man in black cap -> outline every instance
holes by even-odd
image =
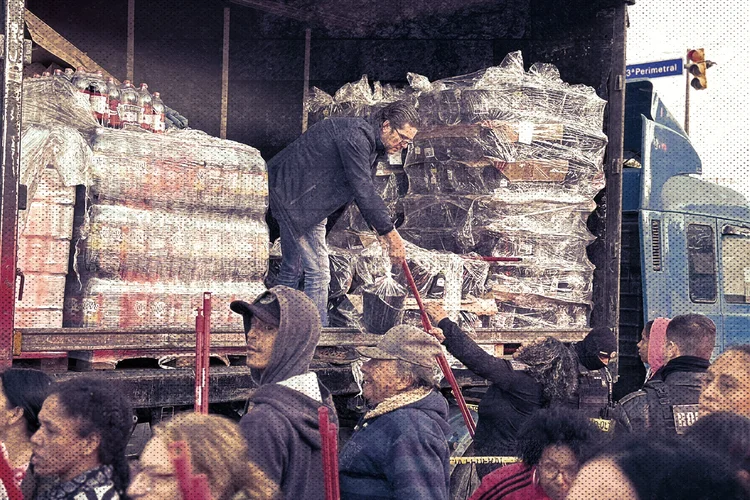
[[[711,319],[701,314],[689,314],[674,317],[668,324],[666,334],[666,364],[657,371],[641,390],[631,393],[620,400],[616,409],[615,416],[622,427],[631,432],[638,433],[652,432],[662,436],[680,435],[698,419],[699,399],[703,380],[706,378],[716,338],[716,327]]]
[[[267,498],[290,498],[323,499],[321,440],[318,423],[318,407],[327,405],[334,420],[336,415],[330,393],[309,368],[321,331],[321,323],[315,304],[301,292],[284,286],[276,286],[260,295],[251,304],[237,300],[230,304],[232,311],[242,315],[247,341],[247,363],[258,386],[248,400],[249,409],[240,422],[241,429],[249,445],[250,461],[268,477],[268,484],[263,485]]]

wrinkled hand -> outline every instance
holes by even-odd
[[[424,303],[424,307],[425,311],[429,317],[432,324],[436,325],[443,319],[447,318],[448,315],[443,306],[439,301],[428,301]]]
[[[441,344],[444,343],[445,339],[445,335],[443,333],[442,329],[437,327],[432,327],[430,331],[429,330],[429,334],[436,338]]]

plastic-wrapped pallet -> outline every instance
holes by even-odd
[[[236,142],[218,139],[196,130],[175,130],[165,134],[152,134],[145,132],[98,128],[94,137],[92,179],[89,195],[94,203],[121,204],[135,207],[168,209],[177,212],[191,213],[195,210],[229,212],[262,219],[267,208],[268,184],[265,164],[257,149]]]
[[[87,221],[81,229],[81,237],[77,242],[77,269],[82,275],[138,281],[176,281],[185,282],[197,281],[236,282],[262,280],[267,269],[268,253],[268,229],[264,221],[223,213],[177,213],[161,210],[147,210],[111,205],[92,205],[89,211]]]
[[[22,166],[22,182],[44,199],[32,202],[30,215],[21,217],[21,233],[35,237],[43,233],[42,241],[32,241],[24,255],[36,254],[52,246],[47,240],[62,232],[51,225],[55,213],[65,211],[65,230],[68,240],[75,234],[74,272],[54,279],[27,279],[28,296],[50,297],[54,287],[57,323],[36,326],[74,326],[132,328],[193,327],[195,310],[205,290],[214,293],[213,325],[241,327],[241,321],[228,310],[229,302],[236,298],[251,299],[264,289],[262,282],[268,259],[268,231],[264,219],[267,203],[267,177],[265,164],[256,148],[215,138],[199,131],[186,130],[155,134],[139,130],[116,130],[97,127],[89,102],[63,78],[52,77],[28,80],[24,86],[24,128]],[[64,186],[85,185],[85,195],[76,199],[75,214],[72,199],[63,204],[51,204],[38,179],[48,164],[54,166]],[[56,258],[43,264],[45,270],[63,270],[63,258]],[[68,252],[55,242],[65,252],[64,271],[68,271]]]
[[[196,310],[201,304],[202,294],[206,291],[212,291],[212,328],[242,327],[242,319],[228,309],[232,300],[246,300],[257,296],[266,289],[262,282],[237,282],[233,283],[211,282],[195,282],[191,283],[128,281],[93,278],[88,280],[81,291],[71,290],[69,281],[65,301],[65,322],[69,325],[84,327],[98,327],[127,329],[176,327],[183,328],[194,325]]]
[[[74,218],[75,185],[84,182],[91,155],[86,143],[76,130],[66,127],[56,127],[52,128],[32,125],[25,128],[22,134],[21,183],[28,187],[28,209],[19,213],[18,259],[17,266],[25,275],[24,293],[15,310],[15,328],[60,328],[63,322],[63,304]]]
[[[499,66],[429,84],[424,77],[409,75],[422,91],[417,101],[423,124],[403,167],[409,178],[409,192],[401,202],[405,218],[400,233],[421,247],[461,253],[475,252],[487,256],[521,256],[521,263],[491,265],[486,284],[500,307],[497,317],[488,322],[491,327],[562,329],[585,327],[590,309],[593,266],[586,257],[586,247],[593,239],[584,222],[595,206],[592,198],[604,187],[603,156],[607,141],[602,131],[604,103],[591,88],[563,83],[553,65],[536,64],[525,73],[520,53],[512,53]]]

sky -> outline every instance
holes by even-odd
[[[718,64],[707,71],[708,88],[700,91],[690,89],[690,138],[702,160],[704,177],[708,179],[721,179],[720,184],[730,185],[750,198],[750,81],[750,3],[745,0],[636,0],[636,4],[628,8],[630,24],[627,35],[627,64],[684,58],[688,49],[705,48],[706,58]],[[685,107],[685,75],[652,79],[655,88],[677,120],[683,122]]]

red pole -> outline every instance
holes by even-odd
[[[202,388],[201,413],[208,414],[209,398],[209,380],[210,358],[210,337],[211,329],[210,322],[212,310],[211,300],[212,294],[209,292],[204,292],[203,299],[204,326],[203,330],[202,355],[202,368],[203,368],[201,380]]]
[[[0,455],[0,478],[6,490],[9,500],[23,500],[23,495],[19,487],[16,483],[11,465],[1,453]]]
[[[337,427],[329,421],[329,411],[327,407],[321,406],[318,410],[319,430],[321,437],[321,451],[323,466],[323,472],[326,500],[340,500],[340,493],[338,472]]]
[[[169,449],[170,458],[173,463],[180,493],[183,500],[211,500],[211,497],[206,476],[202,474],[193,476],[189,450],[186,441],[178,441],[170,444]]]
[[[203,342],[204,338],[203,334],[204,328],[204,317],[202,313],[203,309],[200,307],[197,308],[196,325],[195,369],[194,410],[196,413],[200,413],[202,409],[203,388],[202,384],[203,362],[203,358],[202,354],[203,350]]]
[[[476,425],[470,413],[460,388],[450,367],[445,357],[442,353],[436,356],[437,361],[452,390],[471,438],[473,438],[475,434]],[[413,277],[406,261],[404,261],[402,267],[404,271],[410,288],[417,302],[420,312],[423,327],[428,334],[432,329],[432,325],[426,312],[417,287],[414,281]]]

